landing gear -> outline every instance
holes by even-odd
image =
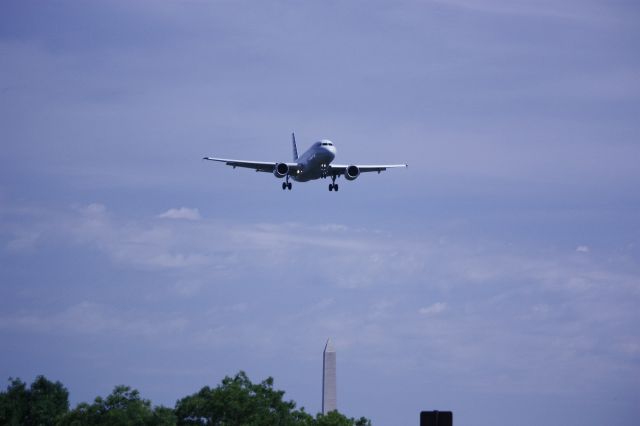
[[[335,190],[337,192],[339,188],[338,184],[336,182],[335,184],[336,176],[337,175],[332,175],[332,182],[333,183],[329,184],[329,191],[333,191]]]
[[[287,174],[286,179],[286,181],[282,183],[282,189],[285,190],[287,189],[290,190],[292,189],[292,184],[293,183],[289,182],[289,177]]]

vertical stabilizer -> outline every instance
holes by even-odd
[[[297,161],[298,159],[298,154],[295,137],[295,133],[292,133],[292,139],[293,157],[293,161]]]

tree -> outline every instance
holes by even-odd
[[[150,400],[142,399],[138,391],[127,386],[121,385],[115,387],[112,393],[105,398],[96,397],[93,404],[81,403],[73,410],[67,413],[59,422],[58,426],[99,426],[106,425],[141,426],[166,426],[175,425],[175,417],[171,409],[164,407],[158,407],[152,409]]]
[[[53,425],[57,419],[66,413],[69,409],[69,403],[68,399],[69,395],[68,390],[58,381],[54,383],[48,380],[43,376],[38,376],[35,381],[30,385],[29,423],[33,425]]]
[[[244,372],[240,372],[233,377],[225,377],[220,385],[214,388],[206,386],[196,393],[177,401],[175,409],[160,406],[153,408],[150,401],[142,398],[137,390],[123,385],[118,386],[105,398],[97,396],[92,403],[81,403],[69,412],[68,391],[60,382],[52,382],[39,375],[29,388],[19,379],[10,379],[6,392],[0,392],[0,426],[109,426],[113,425],[132,426],[174,426],[178,425],[229,426],[371,426],[371,422],[363,417],[357,420],[333,411],[325,415],[319,414],[314,418],[303,409],[296,409],[296,402],[284,400],[284,391],[273,389],[274,380],[270,377],[258,384],[252,383]]]
[[[43,426],[54,425],[58,419],[68,411],[69,406],[67,389],[59,382],[51,382],[43,376],[38,376],[27,390],[26,384],[19,379],[9,379],[10,383],[6,392],[0,392],[0,424],[5,425]]]
[[[371,426],[371,421],[363,417],[357,420],[353,418],[349,418],[338,412],[339,411],[334,410],[326,414],[318,414],[313,425],[316,426]]]
[[[259,384],[253,384],[245,372],[241,371],[232,378],[227,376],[222,380],[222,384],[213,389],[207,386],[203,387],[198,393],[184,398],[177,402],[175,412],[177,417],[178,425],[203,425],[212,426],[235,425],[268,426],[274,425],[287,426],[299,426],[313,425],[313,418],[302,410],[295,410],[295,401],[283,401],[284,391],[273,390],[273,378],[269,377]]]
[[[0,392],[0,424],[6,425],[17,426],[24,424],[28,414],[29,401],[29,394],[25,383],[18,379],[9,378],[10,385],[7,388],[6,392]]]
[[[315,419],[301,408],[297,411],[295,402],[283,400],[284,392],[273,388],[273,378],[270,377],[258,384],[252,384],[245,372],[241,371],[233,377],[225,377],[220,385],[213,389],[207,386],[203,387],[200,391],[177,402],[175,411],[178,426],[200,425],[205,426],[227,426],[236,425],[259,426],[371,426],[371,422],[363,417],[357,420],[345,416],[334,410],[326,415],[318,414]]]

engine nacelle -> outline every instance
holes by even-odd
[[[345,178],[350,181],[354,180],[360,175],[360,171],[358,167],[354,165],[349,165],[345,170]]]
[[[289,171],[289,166],[285,163],[277,163],[275,166],[273,173],[277,178],[282,178],[288,175]]]

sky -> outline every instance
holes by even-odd
[[[379,426],[418,425],[420,410],[452,410],[455,425],[637,425],[640,412],[640,9],[633,1],[566,0],[310,1],[4,1],[0,5],[0,377],[19,377],[30,383],[39,373],[68,386],[72,404],[107,395],[118,383],[134,387],[155,404],[174,405],[176,400],[244,369],[254,382],[273,376],[277,388],[314,415],[321,409],[322,350],[328,337],[336,347],[338,410],[350,416],[366,416]],[[337,163],[409,163],[409,168],[362,176],[329,193],[326,180],[293,184],[293,191],[283,191],[276,177],[200,160],[204,156],[270,161],[291,161],[290,132],[295,131],[300,152],[318,139],[330,138],[337,147]]]

